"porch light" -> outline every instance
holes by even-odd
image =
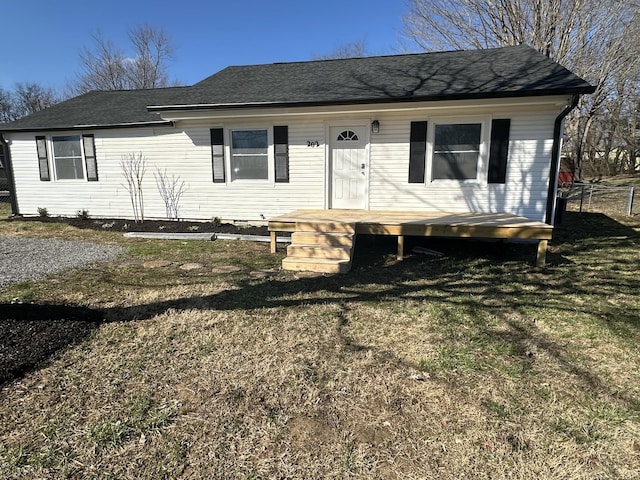
[[[378,120],[373,120],[371,124],[371,132],[375,134],[379,133],[379,131],[380,125]]]

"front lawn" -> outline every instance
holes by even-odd
[[[602,215],[569,213],[550,245],[547,269],[534,268],[535,246],[434,240],[422,244],[445,253],[445,257],[412,256],[399,263],[394,260],[395,245],[383,239],[359,239],[352,271],[344,276],[307,276],[278,270],[283,254],[270,255],[268,243],[155,241],[124,238],[116,233],[81,230],[67,225],[0,220],[0,234],[70,238],[119,244],[129,252],[114,262],[64,273],[0,290],[0,322],[7,321],[10,301],[38,311],[72,311],[70,323],[87,314],[87,328],[70,328],[68,341],[43,354],[39,364],[0,386],[0,478],[150,478],[403,478],[632,479],[640,472],[640,217],[613,219]],[[41,313],[38,336],[59,335],[60,315],[52,323]],[[30,304],[55,304],[45,309]]]

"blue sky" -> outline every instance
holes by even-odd
[[[311,59],[315,54],[327,54],[341,45],[364,40],[371,55],[403,52],[401,45],[402,18],[407,8],[406,0],[212,0],[183,1],[113,0],[100,1],[58,0],[5,0],[2,10],[3,48],[0,70],[0,88],[11,89],[16,82],[35,81],[43,85],[61,89],[80,72],[79,52],[83,46],[92,46],[92,34],[99,29],[105,38],[122,47],[128,46],[126,35],[129,28],[145,23],[162,28],[169,34],[176,48],[175,59],[170,65],[171,76],[188,86],[227,66]]]

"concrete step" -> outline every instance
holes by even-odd
[[[313,259],[326,259],[347,260],[351,260],[351,246],[338,246],[316,245],[306,245],[292,244],[287,247],[287,253],[288,257],[306,258]]]
[[[353,245],[353,234],[349,233],[333,233],[325,232],[327,233],[305,232],[294,232],[291,236],[291,244],[308,245],[320,245],[343,246],[349,246]]]
[[[282,260],[283,269],[294,271],[309,271],[323,273],[338,273],[342,274],[347,273],[350,269],[352,263],[348,260],[339,260],[329,259],[288,257]]]
[[[355,223],[331,222],[332,221],[322,222],[306,222],[302,221],[296,223],[296,232],[315,232],[322,233],[320,232],[335,233],[355,233]]]

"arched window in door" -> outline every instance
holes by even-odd
[[[350,130],[343,130],[337,137],[337,141],[357,141],[359,140],[358,136],[354,131]]]

